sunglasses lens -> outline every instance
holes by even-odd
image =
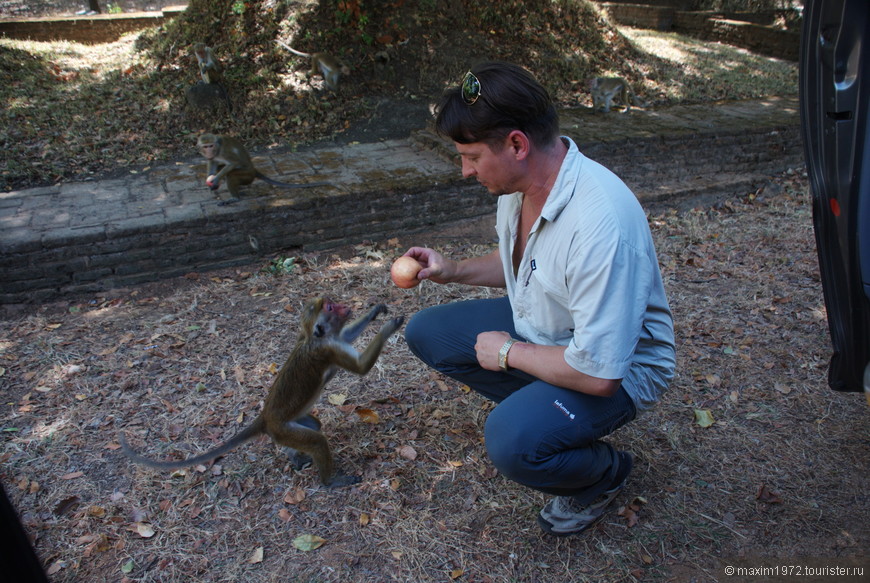
[[[469,105],[474,104],[481,94],[481,86],[477,77],[472,72],[467,72],[464,78],[461,87],[461,95],[464,102]]]

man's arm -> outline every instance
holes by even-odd
[[[431,249],[422,247],[412,247],[404,254],[417,260],[424,267],[418,274],[418,279],[428,279],[436,283],[460,283],[470,285],[504,288],[506,284],[503,269],[497,250],[486,255],[457,261],[449,259]]]
[[[568,365],[564,357],[566,346],[546,346],[523,342],[516,342],[510,348],[507,359],[508,366],[522,371],[551,384],[595,396],[612,396],[620,387],[622,379],[602,379],[585,374]],[[476,346],[477,359],[484,369],[499,371],[498,353],[510,336],[505,332],[494,331],[479,333]]]

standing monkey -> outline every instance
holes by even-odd
[[[333,91],[337,90],[340,79],[342,75],[349,75],[350,71],[349,67],[343,64],[330,54],[322,52],[310,53],[301,52],[278,40],[277,43],[296,55],[311,59],[311,72],[321,74],[326,85]]]
[[[239,186],[250,184],[257,178],[275,186],[286,188],[303,188],[329,185],[324,182],[302,183],[298,184],[281,182],[270,178],[258,170],[254,166],[248,153],[243,144],[235,138],[206,133],[199,136],[197,146],[201,153],[208,160],[208,174],[206,182],[207,186],[214,191],[218,189],[222,179],[226,178],[228,188],[231,198],[223,200],[218,204],[222,206],[238,201]]]
[[[612,105],[620,103],[625,105],[624,113],[629,112],[632,104],[639,105],[640,103],[627,81],[619,77],[597,77],[589,80],[589,88],[593,102],[593,110],[596,111],[600,110],[606,113],[610,111]]]
[[[322,484],[329,486],[343,486],[358,482],[359,478],[335,472],[334,461],[327,442],[320,430],[320,421],[308,413],[327,383],[340,368],[363,376],[372,368],[388,338],[401,327],[405,317],[400,316],[387,321],[363,352],[359,353],[351,344],[378,315],[388,310],[383,304],[376,305],[367,314],[348,324],[351,314],[350,308],[323,298],[317,298],[306,303],[301,318],[301,328],[296,345],[276,377],[268,393],[262,412],[246,427],[221,445],[201,455],[179,461],[156,461],[138,454],[127,444],[122,433],[120,440],[124,453],[134,462],[154,468],[170,470],[205,463],[225,454],[245,442],[261,434],[269,435],[275,443],[310,455],[316,465]]]

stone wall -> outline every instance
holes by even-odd
[[[222,211],[169,224],[134,216],[105,228],[53,229],[40,239],[1,250],[3,279],[0,285],[0,304],[44,301],[67,295],[78,295],[236,265],[256,263],[278,252],[290,256],[430,229],[434,226],[494,213],[494,198],[472,180],[411,189],[340,192],[328,197],[302,194],[286,198],[265,197],[262,204],[222,207]],[[585,141],[576,136],[582,152],[616,171],[646,204],[661,201],[677,206],[687,198],[712,200],[755,190],[765,185],[771,175],[803,164],[800,136],[796,125],[766,131],[725,131],[703,134],[690,132],[664,137]],[[29,191],[27,205],[56,205],[58,186]],[[111,180],[80,187],[98,189],[102,196],[113,196]],[[453,159],[455,152],[445,148],[442,155]],[[443,147],[425,144],[425,135],[420,143],[428,148]]]
[[[0,36],[13,39],[41,41],[55,41],[62,40],[87,44],[95,44],[113,42],[125,34],[147,28],[161,25],[168,19],[175,17],[185,7],[171,7],[159,12],[148,12],[45,18],[32,18],[0,20]]]
[[[421,192],[391,191],[340,193],[328,198],[300,195],[248,206],[243,210],[231,206],[207,217],[175,222],[169,225],[143,217],[139,221],[132,219],[104,228],[53,231],[39,240],[3,250],[2,263],[3,281],[0,285],[0,303],[44,301],[64,295],[89,293],[182,275],[191,271],[204,271],[261,261],[264,253],[279,249],[286,255],[319,250],[421,230],[437,223],[480,216],[494,211],[493,198],[478,186],[469,184],[464,186],[450,185]],[[58,192],[55,186],[28,193],[28,205],[51,205]]]

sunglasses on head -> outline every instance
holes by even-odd
[[[481,97],[481,84],[478,78],[473,73],[469,71],[465,75],[461,84],[461,96],[464,102],[468,105],[472,105]]]

